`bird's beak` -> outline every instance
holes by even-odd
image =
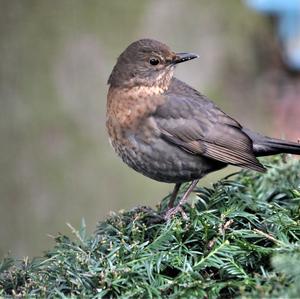
[[[190,53],[176,53],[176,55],[172,62],[174,64],[176,64],[191,60],[200,57],[196,54]]]

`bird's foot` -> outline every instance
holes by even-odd
[[[182,217],[184,220],[188,220],[189,219],[187,215],[182,208],[183,204],[185,204],[187,200],[189,195],[193,190],[197,184],[199,180],[194,180],[190,185],[182,197],[177,206],[173,208],[172,206],[170,209],[170,203],[173,204],[174,202],[175,201],[171,201],[169,204],[169,208],[165,214],[164,217],[165,220],[169,220],[171,217],[179,212],[181,213]],[[172,196],[173,198],[174,192],[176,196],[178,191],[179,191],[180,185],[181,184],[176,184],[173,192]]]
[[[188,219],[189,221],[189,218],[183,209],[181,205],[177,205],[176,207],[169,209],[167,211],[164,216],[165,221],[166,220],[169,220],[179,212],[181,213],[183,219],[187,221]]]

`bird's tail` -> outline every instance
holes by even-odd
[[[267,137],[251,131],[247,129],[243,129],[244,132],[252,139],[254,152],[256,156],[265,156],[283,153],[286,153],[300,155],[300,143],[288,141]]]

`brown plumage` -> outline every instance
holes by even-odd
[[[113,147],[124,162],[137,171],[155,180],[176,184],[169,205],[169,210],[164,217],[168,218],[178,212],[199,179],[211,172],[225,167],[229,164],[262,172],[266,170],[255,156],[283,153],[300,154],[300,144],[266,137],[244,128],[236,121],[220,110],[216,105],[203,95],[183,82],[172,76],[176,64],[196,58],[198,55],[187,53],[175,53],[166,45],[154,40],[144,39],[133,43],[120,55],[108,81],[110,86],[107,101],[107,127],[111,143]],[[191,185],[181,200],[178,206],[174,208],[173,204],[181,183],[191,181]]]

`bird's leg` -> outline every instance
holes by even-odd
[[[183,205],[187,200],[190,194],[193,190],[199,181],[200,180],[194,180],[190,185],[182,197],[177,206],[173,208],[173,207],[169,209],[166,213],[164,217],[164,219],[168,220],[169,219],[178,212],[183,212],[182,207]],[[176,183],[174,190],[175,192],[176,185],[177,185]],[[183,216],[185,214],[184,212]]]
[[[168,205],[168,209],[169,209],[173,208],[175,200],[176,200],[177,196],[178,193],[180,189],[181,183],[176,183],[172,192]]]

